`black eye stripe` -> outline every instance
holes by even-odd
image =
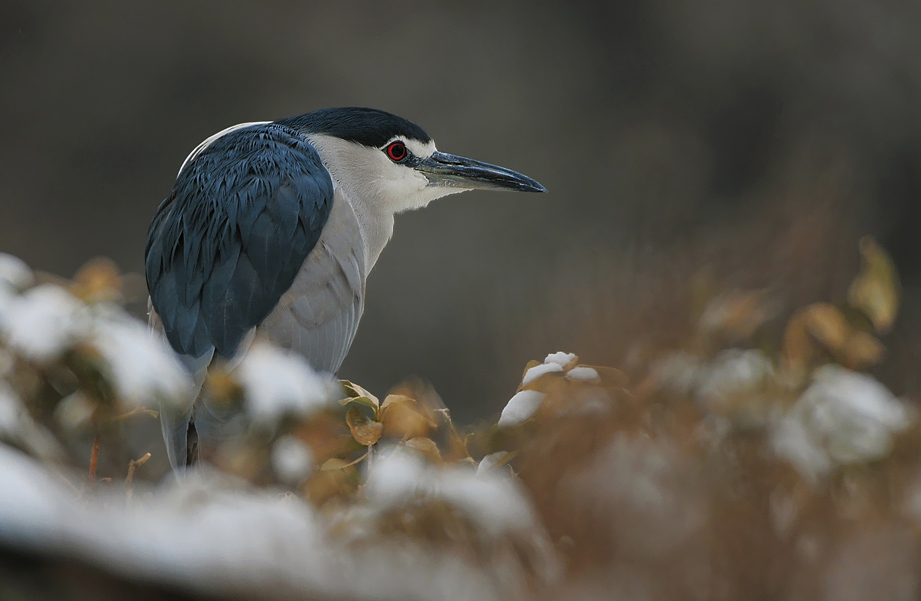
[[[389,158],[395,162],[399,162],[405,159],[409,154],[409,153],[404,143],[400,141],[396,141],[391,143],[385,148],[385,152]]]

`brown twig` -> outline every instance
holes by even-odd
[[[150,459],[151,453],[148,452],[138,459],[129,461],[128,469],[125,481],[126,495],[126,502],[130,507],[133,496],[133,476],[136,470]]]
[[[98,433],[97,433],[94,439],[91,455],[90,461],[89,474],[89,482],[93,483],[95,480],[97,468],[98,454],[100,441]]]
[[[159,415],[157,411],[148,409],[141,407],[139,407],[128,412],[115,416],[115,421],[121,420],[138,415],[143,414],[155,418]]]

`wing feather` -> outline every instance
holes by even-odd
[[[212,142],[185,164],[169,197],[162,203],[149,231],[146,258],[146,273],[153,306],[160,315],[168,341],[179,354],[198,357],[213,348],[219,356],[232,357],[244,335],[266,318],[290,286],[304,261],[317,242],[333,205],[333,184],[315,149],[292,129],[276,124],[257,124],[232,131]]]

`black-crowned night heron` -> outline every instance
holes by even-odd
[[[152,326],[162,331],[200,386],[214,357],[230,359],[243,352],[256,335],[302,355],[316,370],[336,374],[349,349],[363,311],[366,279],[392,234],[395,214],[423,207],[442,196],[474,189],[546,191],[538,182],[508,169],[436,151],[432,138],[416,124],[386,112],[365,108],[332,108],[271,122],[244,123],[224,130],[203,141],[183,162],[172,191],[158,209],[149,230],[146,251],[146,275],[150,293]],[[198,401],[180,415],[164,411],[161,418],[170,462],[176,468],[209,451],[221,435],[221,420]]]

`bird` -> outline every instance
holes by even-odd
[[[196,398],[182,411],[162,407],[161,423],[170,463],[176,470],[206,460],[230,429],[222,416],[216,415],[198,396],[210,365],[216,361],[231,361],[243,355],[254,339],[265,339],[304,358],[316,371],[336,375],[349,350],[364,310],[367,278],[393,233],[395,214],[422,208],[440,197],[475,189],[546,192],[546,188],[532,178],[506,168],[438,151],[431,136],[415,123],[382,110],[359,107],[327,108],[280,120],[240,123],[210,136],[193,149],[181,165],[173,187],[158,208],[149,227],[145,251],[145,270],[149,293],[149,322],[155,331],[164,336],[194,380]]]

